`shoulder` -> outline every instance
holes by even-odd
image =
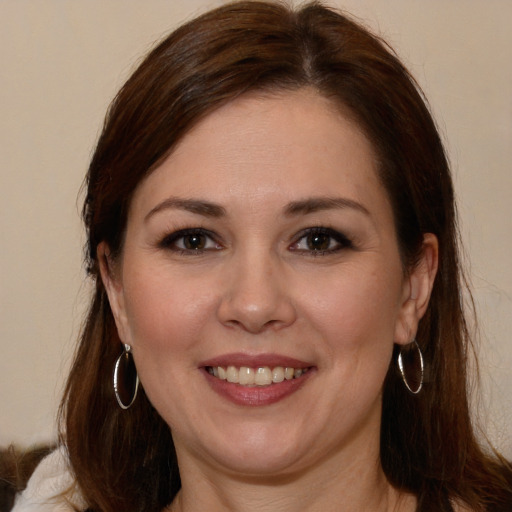
[[[29,480],[26,488],[16,499],[12,512],[73,512],[86,508],[78,492],[74,491],[75,483],[69,466],[67,454],[65,447],[60,447],[44,458],[37,467]]]

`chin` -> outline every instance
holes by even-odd
[[[216,433],[210,432],[208,444],[200,446],[196,445],[195,456],[200,458],[216,470],[223,468],[228,472],[249,477],[266,477],[290,474],[302,466],[301,461],[309,451],[299,433],[285,433],[280,427],[259,424],[243,428],[239,425],[235,431],[231,428],[218,429]],[[181,442],[176,439],[178,455]]]
[[[300,455],[295,452],[291,454],[287,449],[277,453],[269,447],[264,448],[266,449],[249,450],[245,453],[223,453],[221,457],[217,460],[216,466],[221,465],[229,471],[238,475],[250,478],[259,478],[263,479],[289,476],[295,472],[300,471],[302,465],[300,459]]]

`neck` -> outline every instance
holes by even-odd
[[[389,484],[381,468],[378,457],[372,460],[364,459],[348,461],[343,465],[336,456],[332,460],[323,463],[321,473],[309,470],[292,474],[262,478],[225,473],[213,473],[196,474],[186,471],[182,473],[182,489],[170,507],[169,512],[197,512],[205,510],[212,512],[240,511],[277,512],[365,512],[369,510],[373,512],[413,512],[416,507],[416,499],[409,495],[400,493]]]

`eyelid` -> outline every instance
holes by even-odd
[[[219,237],[214,233],[204,228],[196,227],[191,228],[184,228],[175,230],[167,234],[159,241],[158,246],[163,249],[185,254],[195,254],[193,255],[201,254],[206,251],[218,250],[222,247],[219,241]],[[194,235],[204,236],[210,239],[215,245],[215,247],[211,247],[200,249],[189,249],[175,246],[177,242],[184,237]]]
[[[354,248],[354,244],[344,233],[332,228],[324,226],[313,226],[302,230],[295,235],[293,241],[289,246],[289,250],[305,255],[319,256],[324,255],[333,254],[346,249]],[[221,238],[215,233],[207,229],[200,227],[192,227],[172,230],[160,239],[157,245],[162,249],[186,255],[198,255],[203,253],[223,249],[223,244]],[[334,243],[334,247],[329,247],[325,249],[321,249],[299,248],[301,241],[316,234],[325,236],[330,239],[329,246]],[[207,238],[206,246],[198,249],[191,249],[184,246],[179,248],[178,242],[188,236],[202,236]]]
[[[331,254],[347,249],[354,248],[353,242],[343,233],[335,229],[323,226],[313,226],[315,227],[310,227],[303,230],[298,233],[290,247],[291,251],[296,251],[303,254],[309,254],[315,256]],[[323,250],[305,249],[299,249],[295,247],[302,240],[307,237],[316,234],[320,234],[325,235],[333,239],[337,243],[336,247]]]

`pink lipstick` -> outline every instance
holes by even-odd
[[[289,396],[299,390],[314,373],[315,367],[309,363],[285,356],[274,354],[267,354],[251,355],[240,353],[232,353],[213,358],[203,362],[199,367],[203,371],[208,383],[213,390],[221,396],[238,405],[253,406],[260,406],[273,404]]]

